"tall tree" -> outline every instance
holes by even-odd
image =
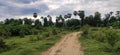
[[[110,13],[106,14],[105,13],[105,18],[102,23],[103,23],[104,26],[108,26],[110,19],[113,14],[112,10]]]
[[[54,25],[52,21],[52,17],[50,15],[47,16],[49,19],[48,23],[49,25],[50,26]]]
[[[37,18],[37,13],[33,13],[33,17],[36,18]],[[33,19],[33,25],[37,25],[35,23],[35,19]]]
[[[47,16],[46,18],[45,16],[44,21],[44,25],[45,27],[48,26]]]
[[[76,19],[77,13],[78,15],[77,11],[74,11],[73,13]]]
[[[68,17],[68,15],[64,15],[64,18],[67,19]]]
[[[101,13],[97,12],[95,12],[94,17],[94,26],[100,26],[101,24]]]
[[[78,14],[81,19],[82,27],[84,24],[84,22],[85,12],[80,10],[79,12],[78,10]]]
[[[35,19],[35,27],[38,29],[40,29],[42,25],[40,21],[39,20],[38,18],[36,21]]]
[[[30,25],[32,24],[32,19],[28,19],[27,17],[23,19],[25,23],[25,24]]]
[[[116,11],[116,17],[120,22],[120,11]]]
[[[33,17],[36,18],[37,18],[37,13],[33,13]]]
[[[68,18],[71,18],[72,16],[71,12],[70,14],[69,12],[67,15]]]

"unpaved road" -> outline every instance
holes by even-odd
[[[76,32],[68,34],[64,36],[63,37],[58,43],[57,43],[47,51],[42,54],[43,55],[84,55],[84,53],[81,48],[80,43],[78,39],[78,36],[79,32]]]

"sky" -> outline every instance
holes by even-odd
[[[113,12],[120,10],[120,0],[0,0],[0,20],[2,20],[6,18],[19,17],[32,17],[32,16],[34,12],[38,13],[39,16],[46,16],[48,15],[57,16],[61,14],[64,15],[68,13],[71,13],[76,10],[76,11],[80,10],[84,10],[86,15],[94,14],[94,12],[98,11],[102,14],[104,15],[105,14],[111,11],[115,11]]]

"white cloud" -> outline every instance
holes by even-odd
[[[88,15],[92,14],[97,11],[98,11],[102,13],[103,15],[108,12],[113,11],[115,11],[120,10],[119,4],[120,6],[120,0],[0,0],[0,8],[1,6],[0,13],[0,17],[11,17],[18,16],[16,17],[23,16],[32,16],[32,12],[35,12],[35,10],[39,11],[38,14],[41,15],[48,15],[48,14],[56,16],[55,15],[70,13],[74,11],[75,10],[85,10],[87,16]],[[26,12],[23,12],[24,11]]]

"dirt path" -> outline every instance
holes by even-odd
[[[80,44],[78,40],[78,36],[76,36],[80,33],[78,32],[73,32],[75,33],[71,33],[64,36],[63,37],[60,42],[59,42],[52,47],[46,52],[41,55],[84,55],[83,50],[82,52]]]

